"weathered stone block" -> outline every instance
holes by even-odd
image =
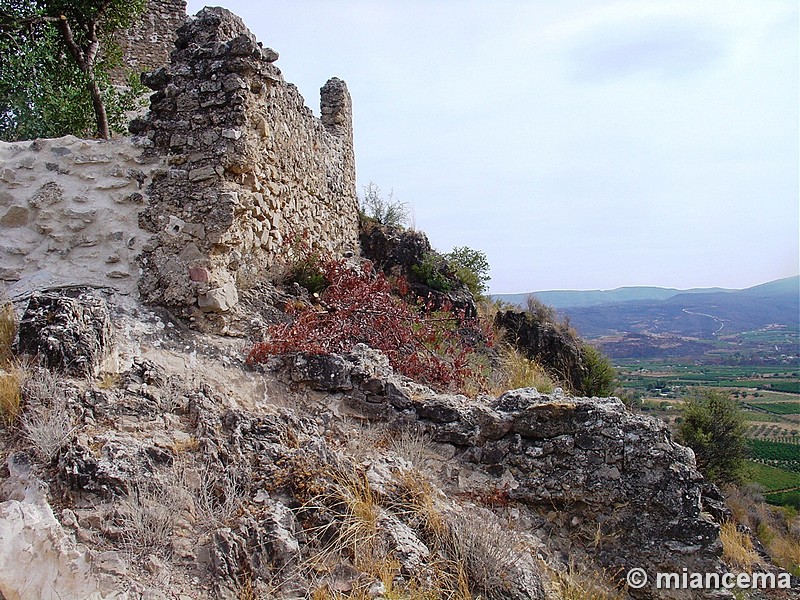
[[[227,312],[238,303],[238,293],[234,283],[230,282],[221,287],[210,290],[204,294],[200,294],[197,299],[198,305],[204,312]]]
[[[112,328],[106,301],[91,290],[84,288],[72,288],[34,294],[31,298],[20,322],[17,343],[18,351],[27,354],[38,355],[48,367],[62,370],[72,375],[95,376],[112,349]]]
[[[29,220],[29,212],[26,208],[18,206],[10,206],[0,220],[0,225],[10,228],[16,228],[26,226]]]

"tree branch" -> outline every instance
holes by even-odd
[[[55,21],[58,29],[70,53],[76,61],[79,67],[82,72],[88,74],[90,69],[85,57],[81,49],[76,42],[69,22],[66,16],[62,15]]]

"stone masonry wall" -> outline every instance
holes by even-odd
[[[123,55],[124,68],[114,72],[112,76],[114,83],[125,84],[128,70],[138,73],[158,68],[168,63],[170,53],[174,47],[177,29],[186,22],[186,0],[148,0],[145,10],[130,29],[118,38]]]
[[[155,175],[149,190],[149,205],[140,216],[140,225],[155,236],[141,257],[142,275],[139,288],[145,301],[166,304],[187,315],[197,308],[210,312],[225,312],[238,302],[238,288],[268,277],[269,271],[305,246],[329,257],[357,250],[358,204],[356,193],[350,96],[343,81],[332,79],[321,89],[321,119],[315,118],[294,85],[287,83],[274,63],[278,53],[259,44],[240,18],[221,8],[205,8],[180,29],[170,64],[142,79],[153,90],[149,117],[132,122],[130,131],[145,138],[149,153],[166,157],[167,168]]]
[[[129,137],[108,141],[85,140],[66,135],[62,138],[9,143],[0,142],[0,296],[22,297],[32,291],[66,285],[82,285],[113,288],[125,294],[136,295],[139,270],[136,259],[151,234],[138,228],[138,215],[145,205],[145,195],[153,170],[164,170],[157,157],[146,158]]]

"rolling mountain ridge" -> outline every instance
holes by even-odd
[[[664,288],[620,288],[616,290],[575,292],[557,291],[532,293],[542,301],[556,308],[560,316],[566,317],[582,337],[593,342],[613,358],[705,358],[713,362],[742,361],[796,361],[799,354],[798,335],[800,328],[800,277],[791,277],[741,290],[711,288],[707,289],[675,290]]]

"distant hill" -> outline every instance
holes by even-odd
[[[800,353],[798,345],[800,325],[800,277],[791,277],[741,290],[715,288],[682,290],[652,287],[628,287],[605,291],[549,291],[532,293],[542,301],[554,307],[562,317],[567,317],[582,337],[592,341],[613,358],[704,358],[713,362],[796,362]],[[523,305],[528,294],[495,296]]]
[[[646,286],[628,286],[609,290],[554,290],[512,294],[498,294],[491,297],[499,300],[524,307],[528,296],[533,295],[545,304],[557,309],[569,307],[588,307],[611,303],[646,300],[663,300],[682,293],[732,292],[737,290],[718,288],[696,288],[684,290],[669,288]]]

